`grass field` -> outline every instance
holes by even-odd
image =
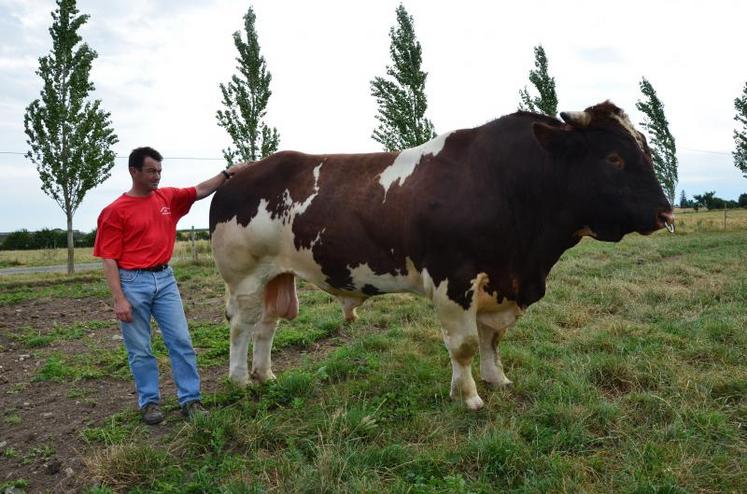
[[[334,336],[341,342],[320,358],[300,358],[301,364],[279,374],[276,383],[241,390],[225,382],[205,398],[212,414],[193,423],[181,423],[154,439],[134,411],[124,411],[79,433],[85,440],[87,492],[394,492],[427,493],[535,492],[710,493],[747,492],[747,215],[730,212],[727,221],[745,221],[744,227],[718,231],[719,213],[680,214],[677,235],[630,236],[618,245],[586,240],[564,255],[549,277],[546,298],[531,307],[504,339],[501,353],[512,388],[495,391],[477,385],[487,406],[476,414],[449,399],[450,364],[429,302],[406,294],[374,298],[359,309],[360,320],[343,326],[338,305],[324,293],[302,285],[300,317],[280,324],[274,355],[305,352]],[[0,278],[0,307],[42,297],[108,297],[102,281],[89,272],[66,282],[61,274]],[[128,380],[123,352],[90,350],[90,355],[56,355],[39,369],[37,379],[71,383],[115,373]],[[225,325],[197,322],[191,326],[202,369],[228,366],[228,341]],[[223,291],[212,265],[177,265],[177,277],[188,292],[212,297]],[[76,338],[75,328],[69,327],[40,342],[34,332],[18,332],[17,338],[32,351],[59,338]],[[156,350],[166,359],[161,343]]]
[[[682,231],[690,233],[697,232],[738,231],[747,229],[747,209],[729,209],[731,210],[695,211],[690,209],[684,210],[678,208],[675,210],[676,220],[676,227]]]

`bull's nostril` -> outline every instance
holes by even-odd
[[[663,227],[667,229],[670,233],[674,233],[674,213],[666,211],[658,212],[657,218],[657,222],[659,227]]]
[[[663,211],[658,214],[660,218],[663,223],[672,224],[674,223],[674,214],[670,212],[667,212]]]

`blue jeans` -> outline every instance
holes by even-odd
[[[132,322],[120,322],[121,331],[128,354],[128,361],[135,383],[138,396],[138,404],[141,409],[149,403],[160,403],[159,377],[156,358],[153,354],[151,344],[151,315],[157,323],[168,351],[172,367],[172,375],[177,388],[177,396],[180,406],[200,398],[200,380],[196,363],[196,355],[193,348],[179,291],[171,267],[159,272],[153,272],[138,270],[119,270],[121,285],[124,293],[132,308]]]

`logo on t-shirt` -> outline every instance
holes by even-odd
[[[161,207],[160,211],[162,215],[171,215],[170,207],[164,206],[162,207]]]

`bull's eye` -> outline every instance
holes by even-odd
[[[624,166],[624,161],[621,156],[617,153],[613,152],[614,153],[609,154],[606,159],[608,163],[617,168],[622,169]]]

